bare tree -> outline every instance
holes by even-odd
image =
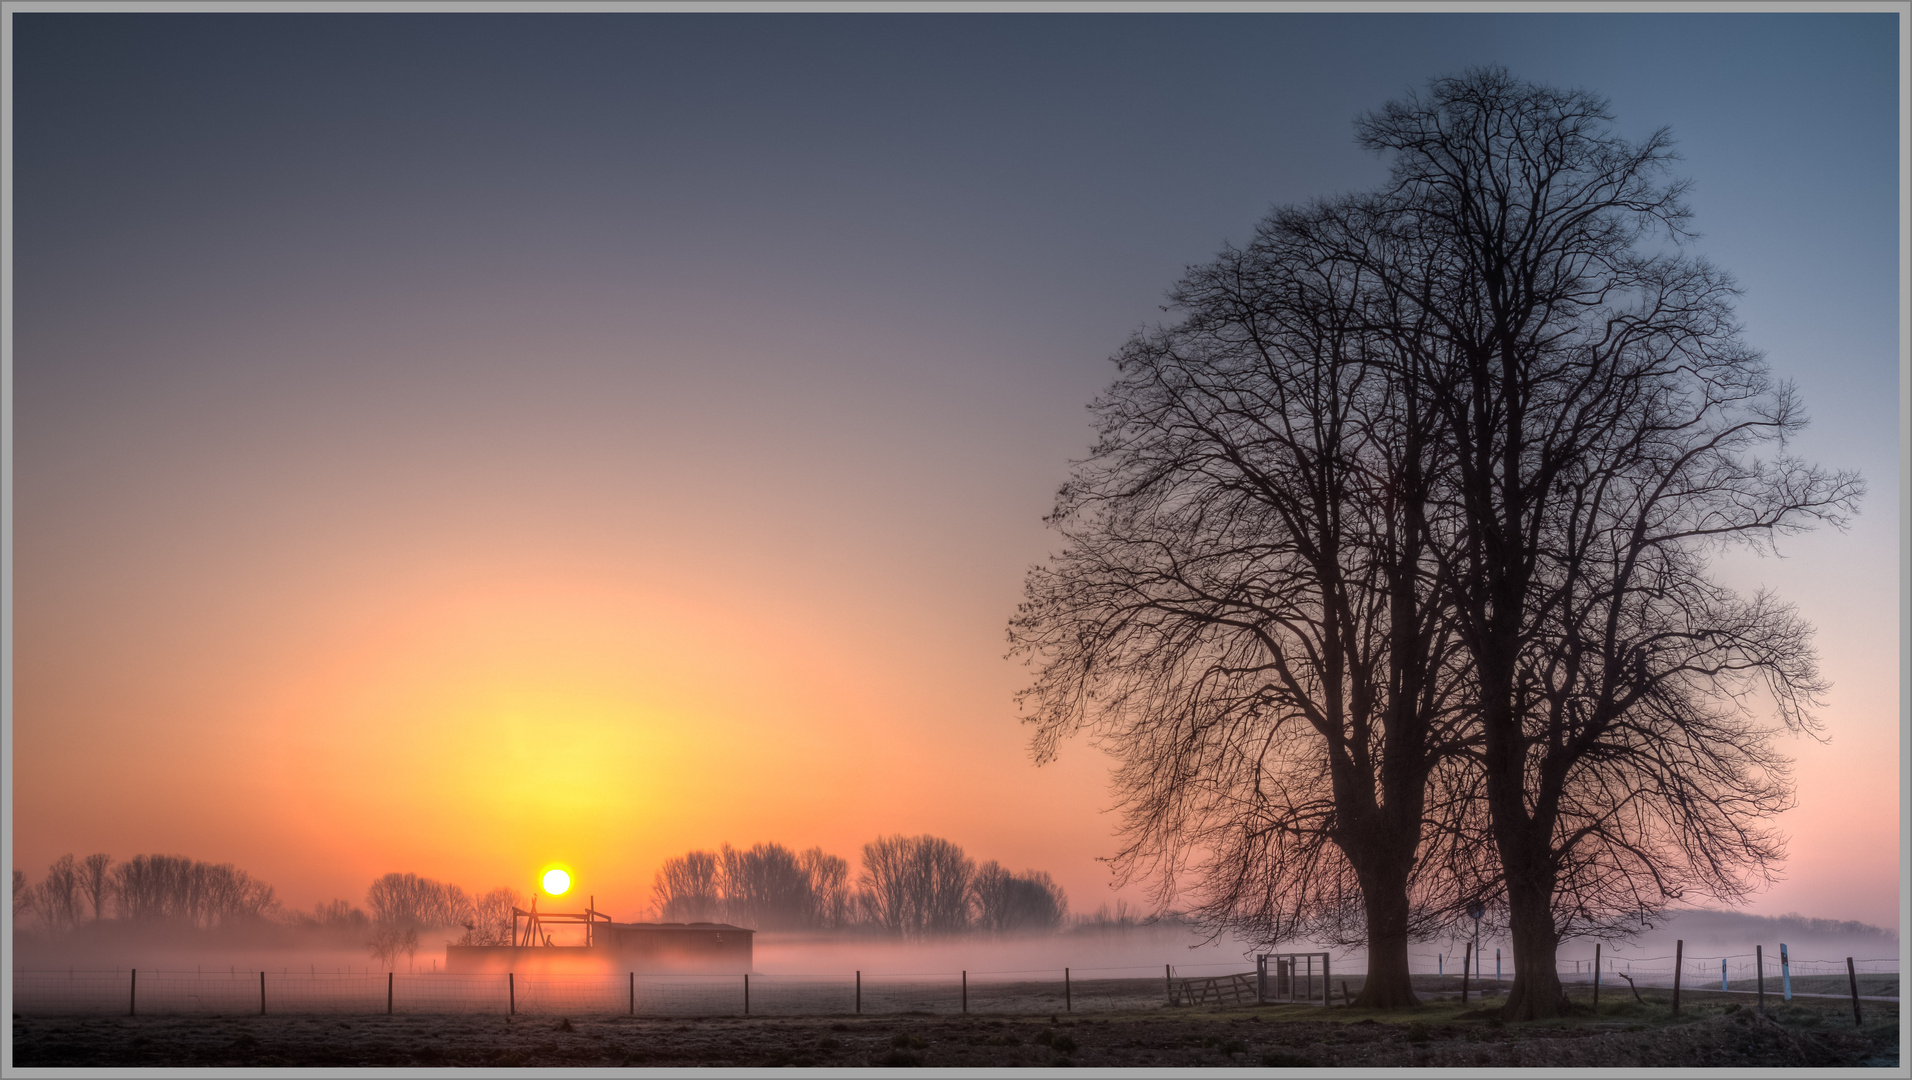
[[[909,938],[924,938],[960,932],[968,927],[969,886],[975,863],[953,842],[927,835],[911,837],[898,834],[865,843],[859,880],[859,901],[872,921],[890,933]]]
[[[510,945],[513,920],[513,908],[521,905],[521,899],[509,888],[500,887],[487,892],[472,904],[468,920],[463,924],[466,931],[459,943],[465,945]]]
[[[462,925],[472,919],[472,903],[461,888],[409,873],[389,873],[375,880],[368,889],[367,900],[375,923],[427,929]]]
[[[995,934],[1050,932],[1060,928],[1067,916],[1068,904],[1065,892],[1046,872],[1030,870],[1018,875],[1008,871],[992,859],[978,869],[971,882],[971,894],[974,911],[973,926],[978,930]]]
[[[91,904],[94,922],[103,919],[107,899],[110,893],[110,882],[109,871],[111,864],[111,856],[104,853],[95,853],[86,857],[80,864],[80,885],[85,896]]]
[[[814,847],[799,854],[799,864],[807,877],[814,904],[815,925],[822,929],[839,929],[849,924],[853,915],[852,894],[849,886],[848,863],[841,857],[827,854],[819,847]]]
[[[1125,841],[1114,862],[1123,879],[1151,878],[1164,905],[1192,881],[1203,923],[1269,942],[1300,936],[1367,944],[1369,970],[1359,1003],[1378,1008],[1413,1006],[1407,945],[1451,896],[1453,876],[1428,871],[1470,857],[1465,844],[1426,849],[1430,782],[1466,741],[1466,672],[1448,624],[1433,536],[1456,525],[1433,495],[1445,464],[1435,419],[1422,408],[1428,372],[1402,356],[1423,343],[1407,335],[1390,283],[1337,253],[1382,241],[1348,205],[1328,204],[1271,215],[1249,247],[1192,270],[1172,294],[1179,323],[1136,336],[1117,357],[1121,376],[1095,404],[1101,438],[1061,492],[1050,520],[1065,540],[1061,553],[1031,572],[1011,633],[1012,649],[1038,665],[1025,695],[1038,762],[1053,758],[1059,740],[1085,728],[1121,762],[1114,776]],[[1437,817],[1461,812],[1445,802],[1431,808]]]
[[[808,874],[795,854],[777,843],[761,843],[741,852],[724,843],[719,854],[725,918],[737,924],[761,930],[795,930],[816,925],[816,901]]]
[[[1594,94],[1532,86],[1492,68],[1434,82],[1427,96],[1394,103],[1359,124],[1365,145],[1392,155],[1392,176],[1380,215],[1397,243],[1387,259],[1351,249],[1344,253],[1414,304],[1417,324],[1436,324],[1442,347],[1420,356],[1428,370],[1454,374],[1427,397],[1454,458],[1442,491],[1470,526],[1437,547],[1457,637],[1465,644],[1477,689],[1482,778],[1515,950],[1509,1018],[1555,1015],[1566,1006],[1553,963],[1560,936],[1640,922],[1691,887],[1731,899],[1768,871],[1782,851],[1766,820],[1789,801],[1782,760],[1770,747],[1770,730],[1741,706],[1751,685],[1762,684],[1784,728],[1812,731],[1811,709],[1822,688],[1803,623],[1768,595],[1741,598],[1705,577],[1706,554],[1734,538],[1759,545],[1818,522],[1840,523],[1862,490],[1856,476],[1829,473],[1784,455],[1784,440],[1805,422],[1794,396],[1737,337],[1729,277],[1676,247],[1686,239],[1685,183],[1666,179],[1672,144],[1664,129],[1635,144],[1612,134],[1607,103]],[[1676,249],[1647,249],[1656,233]]]
[[[30,887],[25,873],[16,867],[12,872],[12,908],[14,919],[17,921],[21,913],[28,910],[26,902]]]
[[[683,856],[665,859],[654,879],[654,901],[662,921],[687,922],[715,921],[723,917],[723,897],[717,855],[707,851],[692,851]]]

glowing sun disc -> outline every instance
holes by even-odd
[[[547,893],[554,896],[561,895],[569,889],[571,884],[571,877],[565,870],[555,868],[547,871],[543,876],[541,882],[542,886]]]

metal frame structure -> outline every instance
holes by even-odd
[[[537,910],[537,899],[534,895],[529,911],[513,906],[512,946],[553,946],[549,936],[544,930],[544,924],[582,924],[585,929],[585,943],[587,947],[594,944],[593,927],[599,922],[609,923],[613,921],[610,916],[596,910],[594,897],[590,898],[586,911],[571,913],[547,912],[542,913]],[[526,921],[521,935],[518,922],[521,918]]]
[[[1259,954],[1256,958],[1256,990],[1258,1002],[1281,1001],[1297,1002],[1317,1000],[1313,992],[1315,973],[1315,960],[1319,959],[1320,992],[1318,1002],[1323,1007],[1328,1007],[1330,992],[1330,954],[1325,952],[1309,953]]]

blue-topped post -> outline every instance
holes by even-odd
[[[1722,972],[1721,981],[1721,988],[1723,992],[1728,989],[1727,958],[1721,957],[1721,968]]]
[[[1782,973],[1782,988],[1783,1000],[1790,1001],[1791,997],[1790,977],[1788,949],[1786,943],[1780,943],[1780,958]]]

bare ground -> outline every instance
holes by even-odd
[[[1453,1001],[1434,1002],[1408,1014],[1374,1014],[1293,1006],[1156,1010],[1085,1018],[1009,1016],[867,1016],[681,1019],[523,1016],[14,1017],[14,1066],[540,1066],[929,1066],[962,1068],[1075,1065],[1088,1067],[1287,1066],[1372,1067],[1770,1067],[1895,1066],[1899,1059],[1896,1004],[1868,1003],[1864,1026],[1854,1026],[1849,1005],[1839,1002],[1772,1003],[1766,1016],[1725,995],[1693,996],[1678,1019],[1653,999],[1603,1003],[1601,1010],[1550,1023],[1505,1024]]]

